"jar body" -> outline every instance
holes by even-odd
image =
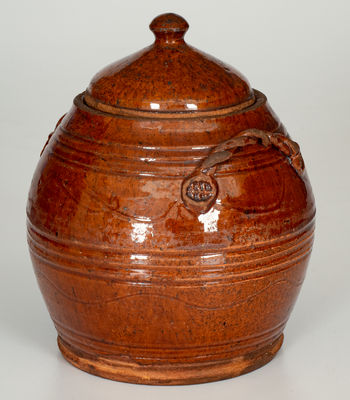
[[[78,96],[74,106],[57,128],[43,154],[33,179],[28,202],[28,237],[33,264],[39,285],[58,333],[61,351],[68,360],[82,369],[108,378],[138,383],[165,384],[199,383],[240,375],[269,362],[282,343],[282,333],[303,282],[313,240],[314,202],[307,175],[299,176],[284,155],[273,147],[251,146],[218,167],[215,176],[219,190],[215,203],[205,214],[197,214],[186,208],[181,198],[181,183],[214,146],[246,129],[256,128],[274,132],[285,131],[260,94],[255,106],[226,116],[186,120],[178,119],[160,120],[112,116],[89,109]]]

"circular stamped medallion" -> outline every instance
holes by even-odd
[[[187,197],[188,197],[194,201],[199,202],[206,201],[210,199],[213,195],[213,189],[212,185],[208,182],[203,180],[194,180],[188,186],[186,192]]]
[[[186,207],[198,213],[206,213],[215,201],[218,193],[218,189],[216,181],[210,176],[202,173],[198,173],[189,177],[183,182],[182,187],[182,198],[184,203]]]

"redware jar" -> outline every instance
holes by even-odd
[[[154,44],[105,68],[94,77],[86,91],[75,98],[73,107],[58,123],[43,152],[32,182],[27,206],[29,247],[38,283],[57,331],[59,348],[68,361],[82,370],[107,378],[129,382],[164,385],[198,383],[233,377],[258,368],[271,360],[282,345],[283,331],[302,284],[312,246],[315,209],[313,196],[298,145],[292,141],[261,92],[252,89],[246,79],[232,67],[186,44],[183,38],[189,24],[177,14],[164,14],[154,19],[150,26],[156,37]]]

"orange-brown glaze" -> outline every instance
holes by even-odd
[[[59,123],[44,149],[32,182],[27,206],[29,247],[38,282],[59,336],[59,346],[63,354],[71,363],[88,372],[108,378],[129,382],[166,385],[197,383],[233,377],[260,367],[271,360],[282,344],[283,331],[301,287],[312,248],[315,208],[312,192],[298,146],[289,137],[262,93],[252,90],[246,80],[232,69],[188,46],[182,38],[188,26],[185,20],[174,14],[166,14],[155,19],[150,26],[156,36],[155,44],[138,54],[113,65],[95,77],[86,92],[77,96],[71,109]],[[196,109],[186,108],[186,104],[196,104]],[[152,108],[149,104],[159,104],[159,108]]]

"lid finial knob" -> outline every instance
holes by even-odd
[[[152,21],[149,27],[154,34],[156,38],[156,43],[164,43],[168,44],[175,43],[184,42],[183,38],[185,34],[189,27],[187,21],[182,17],[174,13],[166,13],[158,16]]]

